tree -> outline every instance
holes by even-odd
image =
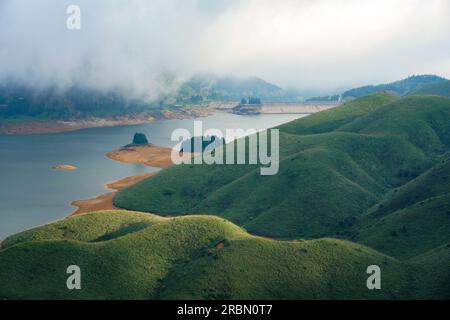
[[[249,101],[248,103],[252,105],[257,105],[261,104],[261,99],[257,97],[251,97],[250,96]]]
[[[143,133],[135,133],[133,140],[133,145],[145,145],[149,143],[147,138],[145,134]]]

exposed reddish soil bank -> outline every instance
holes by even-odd
[[[77,210],[70,215],[73,216],[96,211],[111,210],[117,209],[113,204],[113,199],[116,193],[121,190],[128,187],[133,185],[141,181],[158,173],[159,172],[152,172],[139,175],[127,177],[107,185],[109,189],[115,190],[114,192],[110,192],[99,196],[95,198],[83,200],[79,200],[72,202],[73,206],[77,207]]]

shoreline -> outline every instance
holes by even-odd
[[[102,194],[94,198],[84,199],[80,200],[76,200],[71,203],[72,206],[77,207],[68,217],[78,216],[84,214],[91,212],[109,210],[120,210],[119,208],[115,207],[113,203],[113,199],[117,192],[129,187],[142,181],[159,173],[160,170],[156,171],[132,176],[125,177],[105,185],[109,189],[113,191]]]
[[[72,201],[71,205],[78,208],[68,216],[70,217],[95,211],[112,210],[118,210],[119,208],[115,207],[113,203],[114,196],[120,191],[155,175],[159,173],[161,169],[166,168],[172,165],[171,155],[172,149],[149,144],[142,146],[126,146],[109,152],[105,155],[112,160],[124,163],[141,163],[147,166],[160,168],[159,170],[152,172],[125,177],[105,185],[109,189],[114,191],[105,193],[93,198]],[[185,156],[191,156],[189,153]]]
[[[160,116],[142,115],[131,117],[125,115],[117,117],[95,117],[80,119],[66,120],[37,119],[31,118],[17,119],[0,119],[0,135],[24,135],[47,134],[70,132],[86,129],[93,128],[140,125],[152,123],[162,120],[173,120],[192,119],[206,117],[210,116],[216,113],[234,113],[233,108],[239,103],[236,101],[216,101],[200,106],[187,106],[178,108],[159,110]],[[340,104],[300,103],[266,103],[262,107],[258,114],[311,114],[340,106]]]
[[[177,120],[199,118],[209,116],[217,112],[221,112],[223,110],[212,108],[207,106],[203,108],[192,108],[169,110],[161,110],[161,117],[149,116],[139,116],[133,117],[123,116],[114,118],[108,117],[101,118],[95,117],[83,119],[63,120],[39,119],[28,118],[24,119],[0,119],[0,135],[26,135],[49,134],[71,132],[92,128],[99,128],[123,126],[130,126],[154,123],[160,120]]]
[[[112,160],[124,163],[139,163],[143,164],[147,166],[161,168],[166,168],[172,165],[171,154],[173,149],[165,147],[161,147],[151,144],[146,145],[131,145],[122,147],[112,151],[106,153],[107,157]]]
[[[113,205],[113,199],[116,193],[124,189],[140,182],[159,173],[160,169],[156,171],[140,174],[138,175],[128,176],[112,182],[105,184],[106,187],[113,191],[104,193],[94,198],[85,199],[72,201],[70,205],[76,208],[73,212],[68,215],[66,215],[59,220],[62,220],[96,211],[117,210],[126,210],[118,208]],[[2,248],[2,244],[5,239],[0,239],[0,251]],[[58,220],[53,220],[55,221],[50,221],[40,226],[47,225]]]
[[[221,108],[206,108],[203,110],[183,110],[187,112],[178,112],[167,114],[161,119],[154,118],[126,120],[112,121],[102,118],[92,121],[75,121],[71,122],[53,121],[49,121],[58,124],[64,123],[64,127],[54,128],[44,126],[38,127],[27,128],[28,131],[19,132],[15,131],[4,133],[4,124],[0,119],[0,135],[25,135],[68,132],[97,127],[104,127],[134,125],[152,123],[159,120],[182,119],[204,117],[221,112],[230,113],[231,109]],[[75,200],[70,203],[75,208],[73,212],[61,219],[63,219],[96,211],[111,210],[121,210],[113,205],[113,199],[117,192],[131,186],[159,173],[160,169],[156,171],[132,176],[125,177],[113,182],[104,185],[111,190],[92,198]],[[141,163],[145,165],[162,169],[172,165],[171,156],[172,149],[153,145],[144,146],[130,146],[122,147],[106,153],[106,156],[112,160],[127,163]],[[20,122],[20,126],[25,127],[31,122],[48,124],[48,121],[31,120],[27,120]],[[0,250],[2,247],[2,243],[4,239],[0,239]],[[36,128],[40,129],[44,128],[44,131],[35,131]],[[186,153],[186,157],[191,157],[192,154]]]
[[[139,125],[153,123],[158,119],[151,117],[146,118],[135,118],[137,119],[125,118],[116,120],[105,118],[94,118],[88,119],[67,121],[57,120],[40,120],[30,119],[6,121],[0,121],[0,135],[20,135],[24,136],[27,135],[50,134],[79,131],[80,130],[92,128],[101,128],[121,126]]]

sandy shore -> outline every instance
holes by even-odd
[[[126,163],[141,163],[150,166],[154,167],[165,168],[172,165],[171,156],[172,149],[153,145],[149,145],[139,146],[126,146],[110,152],[106,154],[110,159]]]
[[[83,200],[76,200],[70,204],[78,208],[69,216],[73,216],[96,211],[109,210],[119,209],[113,205],[113,198],[117,192],[135,184],[158,173],[159,172],[152,172],[139,175],[124,178],[115,182],[105,185],[110,189],[115,191],[104,194],[99,196],[95,198]]]
[[[144,146],[126,146],[110,152],[106,154],[110,159],[126,163],[142,163],[148,166],[162,168],[166,168],[172,165],[171,156],[172,149],[149,144]],[[114,190],[114,192],[105,193],[95,198],[84,200],[80,200],[72,202],[73,206],[77,207],[77,210],[70,216],[96,211],[117,209],[113,204],[113,199],[117,192],[135,184],[158,173],[160,171],[138,175],[127,177],[112,183],[105,185],[110,189]],[[186,154],[185,157],[190,157],[190,154]]]
[[[113,204],[113,198],[117,192],[135,184],[145,179],[157,174],[159,171],[132,176],[124,178],[106,185],[110,189],[115,191],[104,194],[92,199],[80,200],[75,201],[70,204],[78,208],[68,217],[84,214],[91,212],[106,210],[113,210],[118,209]],[[3,240],[0,239],[0,251],[2,248],[2,244]]]

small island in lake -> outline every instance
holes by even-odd
[[[70,165],[56,165],[58,166],[53,166],[52,169],[59,171],[74,171],[78,169],[76,166]]]
[[[107,157],[114,160],[127,163],[140,163],[154,167],[165,168],[172,165],[171,156],[172,149],[169,148],[156,146],[150,143],[146,135],[142,133],[136,133],[131,144],[125,146],[113,151],[106,153]]]

